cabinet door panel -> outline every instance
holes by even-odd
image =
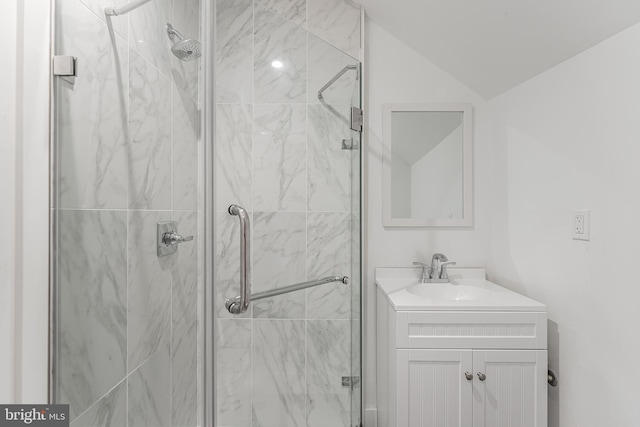
[[[473,357],[474,379],[473,406],[474,427],[545,427],[547,423],[546,405],[547,406],[546,392],[547,350],[506,350],[504,351],[473,351]],[[479,380],[478,373],[486,375],[484,382]]]
[[[465,379],[465,372],[472,372],[472,352],[468,350],[398,350],[398,364],[397,427],[470,427],[472,423],[472,381]]]

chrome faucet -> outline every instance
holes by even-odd
[[[449,283],[450,281],[448,275],[447,265],[456,265],[457,262],[449,261],[447,257],[441,253],[437,253],[432,256],[431,265],[429,266],[426,264],[419,262],[413,262],[414,265],[418,265],[422,267],[422,276],[420,282],[423,283]]]
[[[431,278],[432,273],[431,272],[431,267],[421,262],[413,262],[413,265],[421,266],[422,268],[421,278],[420,282],[423,283],[427,283]]]

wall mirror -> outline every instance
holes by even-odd
[[[383,158],[383,225],[388,226],[431,227],[464,227],[473,225],[472,164],[472,108],[470,104],[385,104],[383,110],[383,140],[385,151]]]

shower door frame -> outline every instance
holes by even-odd
[[[215,133],[215,55],[212,48],[215,44],[215,1],[203,0],[201,4],[201,28],[204,45],[204,53],[202,63],[201,81],[202,107],[201,133],[204,146],[204,224],[203,228],[204,240],[204,261],[203,304],[203,316],[200,337],[203,343],[203,350],[200,355],[202,359],[202,395],[201,399],[202,407],[200,414],[202,418],[202,427],[214,427],[216,410],[215,387],[215,359],[216,353],[215,336],[214,283],[215,239],[214,217],[215,189],[214,181],[215,173],[214,143]]]
[[[215,315],[213,286],[214,252],[214,178],[215,174],[214,161],[215,97],[215,55],[205,53],[202,60],[201,87],[202,101],[201,128],[204,147],[204,240],[204,276],[203,299],[199,303],[203,309],[202,325],[198,335],[203,344],[200,354],[202,358],[200,409],[199,414],[202,427],[214,427],[216,410],[215,387],[215,362],[216,350],[214,330]],[[49,211],[45,222],[49,229],[47,253],[49,274],[47,286],[48,292],[48,345],[42,345],[42,352],[47,349],[47,362],[46,396],[49,403],[55,402],[56,327],[58,314],[54,284],[57,235],[55,225],[56,213],[52,203],[55,192],[55,133],[55,80],[50,65],[46,70],[49,76],[49,84],[46,91],[49,106],[48,141],[49,165],[47,187],[40,190],[46,195]],[[367,370],[363,353],[367,338],[363,332],[366,318],[367,289],[365,285],[367,269],[366,243],[367,239],[366,229],[367,219],[366,209],[367,193],[366,179],[367,173],[366,125],[360,135],[360,195],[359,199],[360,205],[360,287],[360,338],[358,358],[360,362],[360,421],[364,423],[366,387],[369,381],[364,377]],[[215,8],[213,2],[204,0],[201,4],[201,35],[207,52],[212,51],[208,47],[215,46]],[[49,28],[42,31],[49,33],[48,61],[54,53],[56,28],[55,24],[56,10],[56,0],[51,0],[49,4]],[[360,105],[363,109],[366,100],[364,54],[360,53]],[[364,52],[365,17],[363,8],[361,14],[361,52]],[[25,311],[32,312],[34,307],[25,305]],[[37,163],[26,157],[26,163]],[[36,365],[28,362],[29,367]]]

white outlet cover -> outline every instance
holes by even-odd
[[[575,210],[572,215],[572,239],[577,240],[590,241],[590,210]],[[582,233],[578,233],[578,227],[579,217],[583,217]]]

